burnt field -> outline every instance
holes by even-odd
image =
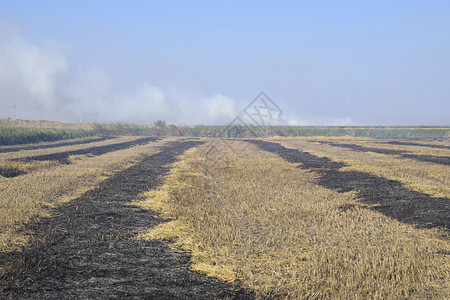
[[[160,140],[160,138],[149,137],[145,138],[140,138],[133,141],[129,141],[120,143],[109,144],[107,145],[88,148],[87,149],[73,150],[62,152],[41,155],[15,159],[14,161],[22,161],[26,162],[35,161],[51,161],[53,160],[58,161],[61,163],[69,163],[67,159],[72,155],[93,155],[91,156],[101,155],[113,151],[124,149],[132,146],[146,144],[146,143]]]
[[[31,225],[29,229],[36,233],[33,243],[21,252],[4,253],[0,258],[0,263],[13,267],[14,272],[5,276],[9,278],[3,287],[4,295],[15,295],[18,299],[81,298],[144,298],[148,297],[172,299],[217,298],[250,298],[243,293],[231,291],[230,286],[187,271],[190,255],[169,248],[166,242],[156,240],[152,241],[139,241],[132,236],[143,227],[152,227],[162,222],[153,213],[127,204],[137,199],[139,194],[160,185],[162,177],[168,170],[168,166],[184,151],[200,144],[194,141],[172,142],[159,153],[145,157],[137,164],[116,174],[79,198],[73,200],[71,204],[62,207],[54,212],[57,216]]]
[[[446,198],[435,197],[409,189],[400,182],[364,172],[350,171],[338,171],[347,164],[332,162],[329,158],[316,156],[296,149],[288,149],[277,143],[250,140],[263,150],[273,152],[292,163],[300,163],[300,168],[313,169],[319,174],[318,184],[324,187],[342,192],[355,191],[360,203],[372,205],[376,204],[375,210],[403,222],[426,228],[440,227],[450,231],[450,201]],[[403,154],[405,151],[368,148],[352,144],[326,143],[332,146],[342,147],[363,152],[368,151],[385,154]],[[441,163],[440,160],[427,159],[427,162]],[[342,209],[352,209],[352,206],[343,206]],[[405,156],[417,159],[416,155]],[[436,157],[442,160],[443,157]]]
[[[74,146],[86,144],[88,146],[81,149],[72,149],[65,151],[59,151],[52,153],[48,153],[36,155],[24,156],[3,161],[2,165],[0,167],[0,176],[11,178],[28,173],[26,169],[26,163],[37,162],[51,162],[53,161],[62,164],[71,164],[69,157],[78,155],[97,156],[111,152],[129,148],[133,146],[146,144],[150,142],[155,142],[161,139],[153,137],[137,138],[130,141],[119,141],[111,140],[114,138],[107,138],[92,139],[72,142],[65,142],[54,144],[37,146],[15,147],[15,150],[19,149],[26,153],[26,150],[34,150],[56,148],[70,146]],[[91,143],[102,142],[107,140],[107,144],[96,146],[90,146]],[[11,153],[16,151],[7,151]]]
[[[366,147],[359,145],[354,144],[344,143],[329,142],[321,141],[321,143],[337,147],[345,148],[350,149],[355,151],[366,152],[371,152],[390,155],[398,155],[405,158],[415,159],[415,160],[434,163],[445,165],[450,165],[450,156],[445,156],[423,155],[413,154],[406,150],[400,150],[388,149],[380,148]],[[424,146],[423,144],[411,143],[400,143],[398,142],[393,145],[403,145],[420,146]],[[444,146],[436,145],[429,145],[424,147],[436,146],[434,148],[448,149]]]
[[[349,138],[280,138],[231,140],[209,139],[118,137],[114,138],[95,138],[54,143],[10,147],[12,151],[0,153],[0,277],[0,298],[23,299],[123,298],[144,299],[313,299],[325,298],[346,299],[354,297],[376,299],[397,298],[444,299],[450,296],[449,274],[450,270],[450,189],[449,144],[444,140],[384,140]]]
[[[64,141],[66,140],[55,142],[44,143],[36,144],[28,144],[24,145],[0,147],[0,153],[16,152],[25,150],[29,150],[46,149],[67,146],[83,144],[88,144],[94,142],[102,141],[115,138],[116,137],[109,137],[105,136],[103,137],[89,138],[77,139],[69,141]]]

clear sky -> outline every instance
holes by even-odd
[[[306,1],[153,1],[135,0],[45,1],[0,1],[0,117],[13,117],[15,104],[17,118],[36,118],[78,122],[103,121],[122,121],[138,123],[153,123],[157,118],[176,124],[223,124],[242,114],[243,109],[263,90],[283,111],[279,124],[306,125],[450,125],[450,1]]]

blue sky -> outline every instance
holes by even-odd
[[[161,118],[173,124],[223,124],[242,114],[242,110],[263,90],[284,112],[278,124],[321,125],[450,125],[450,1],[285,1],[0,1],[0,87],[3,91],[0,117],[11,117],[14,103],[17,118],[38,118],[55,119],[57,109],[62,121],[118,121],[149,123]]]

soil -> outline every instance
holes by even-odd
[[[450,165],[450,157],[443,156],[421,155],[415,154],[411,154],[407,151],[387,149],[383,149],[367,147],[362,146],[354,144],[343,143],[339,143],[327,142],[321,141],[320,143],[329,145],[331,146],[345,148],[360,152],[371,152],[390,155],[399,155],[402,157],[416,160],[426,162],[428,162],[445,165]]]
[[[0,254],[0,265],[9,265],[14,272],[7,273],[0,285],[0,297],[19,299],[207,299],[251,299],[255,296],[245,292],[237,286],[219,282],[215,280],[189,271],[190,257],[187,253],[170,248],[167,242],[159,240],[142,241],[135,238],[138,232],[144,228],[150,228],[162,222],[153,212],[129,205],[130,201],[136,200],[142,192],[158,187],[162,182],[163,177],[169,170],[169,164],[174,162],[178,156],[188,149],[203,143],[198,141],[184,140],[167,144],[160,153],[149,155],[135,165],[118,173],[101,183],[99,187],[88,192],[79,198],[55,210],[54,217],[43,219],[28,228],[34,233],[31,245],[20,251]]]
[[[55,148],[59,147],[75,145],[92,143],[93,142],[97,142],[115,138],[116,137],[108,137],[104,136],[102,137],[94,138],[90,139],[74,141],[63,141],[56,143],[49,144],[33,145],[22,145],[11,147],[0,148],[0,153],[16,152],[24,150],[31,150],[44,149]]]
[[[313,170],[319,174],[318,184],[324,187],[336,190],[340,192],[345,192],[353,190],[357,192],[358,198],[361,203],[374,205],[373,209],[387,216],[408,224],[412,224],[420,228],[430,228],[439,227],[447,231],[450,231],[450,201],[445,198],[439,198],[435,197],[408,189],[401,183],[397,181],[391,180],[364,172],[348,171],[339,171],[345,164],[334,162],[325,157],[319,157],[303,151],[294,149],[288,149],[277,143],[257,140],[249,140],[247,141],[253,143],[263,150],[275,153],[287,161],[293,163],[301,163],[300,168]],[[351,209],[351,207],[343,207],[343,209]]]
[[[32,161],[58,161],[64,164],[68,164],[71,162],[67,159],[71,155],[87,155],[96,156],[101,155],[106,153],[120,150],[128,148],[133,146],[146,144],[150,142],[154,142],[162,139],[161,138],[151,137],[145,137],[132,141],[124,142],[94,147],[89,148],[85,149],[76,150],[61,152],[50,154],[41,155],[15,159],[12,161],[23,161],[27,162]]]

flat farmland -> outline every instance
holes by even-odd
[[[450,144],[449,140],[396,140],[343,137],[273,138],[255,139],[117,137],[92,137],[58,142],[0,147],[0,297],[20,299],[75,298],[222,299],[450,299]]]

